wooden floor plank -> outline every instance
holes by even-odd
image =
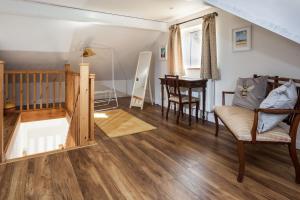
[[[54,195],[53,193],[51,172],[50,169],[48,156],[42,156],[42,157],[31,159],[28,160],[28,168],[26,182],[27,180],[27,185],[25,193],[25,196],[29,199],[54,199]],[[63,175],[59,176],[61,177],[52,177],[57,179],[61,179]]]
[[[73,168],[68,156],[67,152],[62,153],[58,155],[59,154],[54,154],[50,156],[48,161],[50,166],[51,178],[52,178],[51,183],[52,188],[54,197],[54,199],[67,199],[82,200],[83,198],[80,187],[78,183],[77,178],[74,174]]]
[[[294,170],[286,146],[274,145],[246,145],[246,172],[244,182],[239,184],[236,180],[237,168],[236,143],[231,135],[221,127],[219,137],[214,137],[214,125],[210,123],[203,124],[194,122],[190,128],[186,116],[177,126],[174,114],[170,114],[168,122],[162,118],[159,107],[146,105],[143,111],[136,109],[128,109],[129,98],[120,99],[121,108],[144,121],[158,128],[157,129],[141,133],[115,138],[108,138],[99,128],[95,127],[97,145],[79,149],[29,159],[0,165],[0,199],[118,199],[200,199],[300,199],[300,186],[294,183]]]

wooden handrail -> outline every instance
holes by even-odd
[[[80,109],[78,105],[79,98],[80,94],[80,91],[78,87],[77,94],[75,100],[74,108],[70,116],[69,126],[67,138],[66,142],[66,146],[68,147],[75,146],[79,145],[79,140],[78,136],[80,132],[79,131],[80,127],[79,126],[80,124],[78,123],[79,109]]]
[[[63,74],[66,72],[63,70],[5,70],[4,73],[7,74],[28,74],[26,73],[33,74],[37,74],[41,73],[46,74]]]

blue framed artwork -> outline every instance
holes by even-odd
[[[233,29],[233,41],[232,45],[233,49],[234,52],[239,51],[246,51],[251,50],[251,26],[247,27],[237,29]]]

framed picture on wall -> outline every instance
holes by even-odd
[[[234,52],[241,51],[246,51],[251,50],[251,26],[247,27],[237,29],[233,29],[233,33],[232,31],[233,36],[232,39],[233,39],[232,44],[233,50]]]
[[[160,61],[161,60],[167,60],[167,46],[165,45],[166,46],[161,46],[159,50]]]

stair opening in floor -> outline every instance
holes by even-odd
[[[23,122],[19,123],[16,128],[6,153],[6,157],[9,161],[9,159],[14,159],[41,153],[62,149],[66,148],[66,142],[69,128],[69,124],[66,118],[56,118],[58,119],[40,120],[42,121]]]

